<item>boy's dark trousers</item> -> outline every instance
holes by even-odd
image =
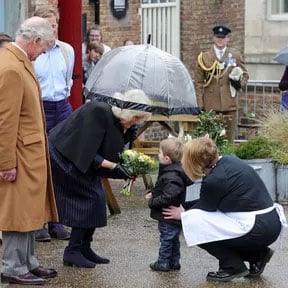
[[[179,264],[180,256],[180,245],[179,236],[182,230],[182,229],[181,225],[171,224],[163,221],[159,221],[158,226],[158,227],[160,234],[160,240],[161,246],[160,244],[158,263],[168,263],[166,264],[172,265]]]

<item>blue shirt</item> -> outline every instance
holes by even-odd
[[[44,101],[59,101],[64,99],[70,96],[70,91],[73,83],[72,76],[74,66],[75,58],[74,50],[70,44],[57,40],[53,48],[42,54],[34,62],[34,68],[41,87],[42,93],[42,97]],[[59,41],[63,45],[65,50],[67,53],[69,66],[68,71],[68,78],[67,75],[67,65],[62,51],[59,45]]]

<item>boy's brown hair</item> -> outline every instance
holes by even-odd
[[[102,43],[89,43],[87,46],[86,53],[91,52],[89,51],[93,50],[98,53],[101,55],[99,56],[102,56],[104,52],[104,47]]]
[[[173,163],[181,161],[183,154],[183,143],[177,138],[169,138],[162,140],[160,143],[160,148],[164,156],[168,156],[171,160]]]

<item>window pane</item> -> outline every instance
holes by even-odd
[[[288,0],[284,0],[283,7],[283,13],[288,13]]]
[[[282,0],[271,0],[271,10],[272,14],[279,14],[280,10],[279,12],[280,8],[280,1]]]

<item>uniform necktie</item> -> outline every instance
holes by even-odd
[[[223,50],[219,50],[219,59],[221,59],[223,55]]]

